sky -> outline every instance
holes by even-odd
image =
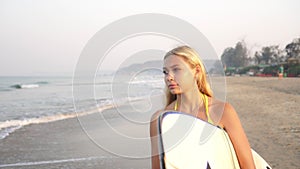
[[[204,1],[198,0],[193,1],[187,0],[182,1],[160,0],[143,1],[133,0],[120,1],[112,0],[107,1],[77,0],[0,0],[0,76],[37,76],[50,75],[54,76],[67,75],[72,75],[82,51],[85,46],[88,42],[99,30],[113,22],[124,17],[144,13],[156,13],[165,14],[177,17],[188,22],[197,28],[208,39],[219,57],[226,47],[234,47],[237,42],[241,40],[245,41],[249,49],[258,51],[261,47],[271,45],[278,45],[282,48],[296,38],[300,38],[300,1],[296,0],[246,0],[242,1],[238,0],[208,0]],[[119,66],[113,61],[106,57],[107,64],[103,64],[103,70]]]

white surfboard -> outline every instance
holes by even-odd
[[[240,169],[238,162],[233,146],[226,131],[200,119],[188,114],[177,112],[164,112],[159,118],[158,128],[160,135],[160,147],[161,155],[160,160],[162,168],[171,169],[212,169]],[[252,151],[255,163],[257,169],[271,169],[271,167],[267,164],[263,158],[258,155],[255,151]]]

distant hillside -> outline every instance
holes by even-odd
[[[131,73],[143,71],[143,70],[149,74],[155,74],[160,73],[162,72],[163,62],[162,60],[155,60],[151,61],[148,61],[143,63],[137,64],[133,64],[129,66],[124,67],[118,70],[118,73],[123,74],[131,74]]]
[[[148,61],[143,63],[137,64],[133,64],[129,66],[124,67],[118,70],[118,73],[125,74],[130,74],[136,72],[138,72],[142,70],[147,70],[147,73],[152,74],[152,73],[156,74],[159,72],[160,74],[163,66],[163,60],[154,60],[152,61]],[[213,68],[216,61],[217,60],[205,60],[203,61],[207,71],[211,70]]]

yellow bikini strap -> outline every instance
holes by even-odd
[[[202,94],[202,96],[205,106],[205,110],[207,118],[207,121],[212,124],[214,124],[211,118],[210,119],[209,111],[208,100],[208,96],[204,94]]]

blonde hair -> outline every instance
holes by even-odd
[[[201,73],[200,71],[200,76],[196,79],[198,88],[201,93],[211,97],[213,96],[213,93],[208,82],[207,83],[206,75],[206,71],[204,65],[201,60],[197,52],[193,49],[188,46],[180,46],[175,48],[170,51],[164,56],[164,60],[168,57],[172,55],[175,55],[183,58],[191,67],[192,68],[196,68],[194,67],[199,66]],[[166,93],[166,106],[167,106],[175,100],[176,100],[176,95],[170,93],[170,92],[167,87],[165,91]]]

